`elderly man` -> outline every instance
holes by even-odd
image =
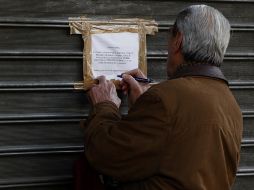
[[[119,111],[120,100],[117,95],[114,85],[103,77],[99,77],[99,84],[91,89],[89,93],[93,106],[93,111],[85,131],[86,156],[90,164],[99,172],[119,182],[117,189],[134,190],[229,190],[234,182],[239,161],[241,139],[242,133],[242,116],[238,105],[229,89],[228,84],[219,67],[222,62],[230,37],[230,24],[222,14],[214,8],[204,5],[191,6],[180,12],[170,32],[168,47],[168,58],[167,71],[169,80],[150,87],[135,81],[133,77],[146,77],[138,70],[131,71],[123,75],[122,90],[127,93],[132,104],[127,116],[122,118]]]

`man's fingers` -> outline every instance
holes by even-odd
[[[133,76],[133,77],[137,77],[146,78],[146,77],[142,72],[140,69],[133,69],[135,70],[131,70],[124,73],[122,74],[127,74]]]
[[[106,77],[104,76],[99,76],[100,77],[97,77],[98,82],[99,80],[99,84],[107,82],[106,81]]]
[[[89,90],[87,94],[92,104],[94,105],[98,103],[106,101],[110,101],[114,103],[119,108],[121,101],[117,95],[116,89],[114,84],[110,81],[107,81],[105,77],[103,76],[101,76],[96,79],[99,80],[100,85],[93,85],[91,89]]]
[[[120,83],[121,88],[124,89],[122,88],[127,88],[128,84],[123,80],[121,80]]]
[[[122,88],[122,90],[127,90],[128,86],[127,85],[123,85]]]
[[[124,82],[125,82],[131,87],[129,88],[134,88],[138,86],[139,85],[137,81],[130,75],[126,74],[124,74],[122,75]]]

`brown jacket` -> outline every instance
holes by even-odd
[[[116,106],[112,103],[106,102],[95,105],[91,119],[85,131],[85,137],[86,155],[89,162],[101,173],[112,177],[122,183],[119,189],[133,190],[229,190],[234,182],[239,160],[242,131],[242,118],[240,109],[235,99],[224,80],[219,77],[205,73],[195,75],[195,71],[194,74],[190,73],[181,74],[174,79],[166,81],[152,87],[139,98],[126,117],[122,118]]]

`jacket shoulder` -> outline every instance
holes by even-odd
[[[161,82],[152,86],[149,90],[149,92],[158,96],[162,98],[166,95],[168,98],[168,96],[176,94],[177,92],[178,91],[183,88],[184,85],[182,80],[180,79],[175,79],[173,80],[169,80]]]

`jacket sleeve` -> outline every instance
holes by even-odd
[[[111,176],[115,179],[123,182],[142,179],[154,175],[159,168],[161,152],[165,145],[168,132],[166,111],[160,98],[154,93],[150,92],[146,92],[139,98],[126,117],[122,119],[121,118],[119,111],[113,103],[105,102],[95,105],[92,118],[85,130],[85,153],[88,160],[95,169],[105,175]]]

